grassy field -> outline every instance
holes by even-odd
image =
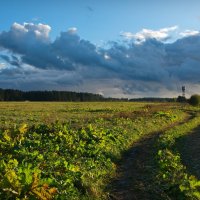
[[[172,103],[146,103],[112,102],[79,103],[57,102],[53,103],[43,102],[2,102],[0,105],[0,199],[40,199],[44,200],[53,199],[109,199],[113,190],[111,182],[117,176],[117,172],[119,161],[123,158],[124,152],[128,151],[138,143],[159,132],[169,136],[174,141],[173,145],[169,145],[165,136],[155,141],[156,147],[151,146],[151,148],[159,152],[159,156],[155,156],[151,159],[158,160],[157,176],[164,176],[161,161],[164,155],[167,163],[165,148],[163,150],[163,145],[172,151],[175,143],[176,139],[185,134],[196,127],[200,124],[198,116],[199,109],[191,107],[187,105]],[[189,124],[189,128],[182,127],[178,129],[180,122],[185,124]],[[184,192],[185,197],[192,196],[191,192]],[[158,184],[166,185],[165,179]],[[166,186],[171,187],[172,183],[168,181]],[[176,131],[172,133],[170,131],[166,132],[167,129]],[[165,192],[161,185],[162,190],[161,195]],[[186,171],[181,171],[182,174],[186,174]],[[177,194],[175,193],[171,194],[168,194],[172,196]],[[198,192],[197,187],[194,192]],[[171,153],[172,157],[175,153]],[[176,188],[177,192],[181,192]]]
[[[1,127],[6,126],[10,127],[13,123],[17,124],[24,123],[31,124],[46,123],[50,123],[54,122],[58,120],[62,122],[74,121],[89,120],[89,119],[93,120],[97,118],[112,118],[115,114],[119,114],[121,112],[132,112],[141,110],[146,104],[144,103],[124,103],[118,102],[112,103],[98,102],[90,103],[86,103],[66,102],[68,103],[57,102],[51,103],[53,102],[0,102],[0,121]],[[153,104],[147,104],[152,106]]]

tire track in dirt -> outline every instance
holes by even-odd
[[[189,117],[184,120],[185,121],[175,123],[159,132],[154,133],[150,134],[136,143],[134,143],[133,147],[127,152],[124,155],[120,161],[116,173],[117,175],[111,182],[108,186],[109,194],[109,199],[114,200],[152,200],[169,199],[163,193],[159,191],[159,186],[155,184],[156,169],[157,167],[155,159],[156,154],[154,146],[155,146],[155,143],[159,136],[161,134],[167,130],[181,124],[185,123],[194,117],[193,115],[189,114]]]

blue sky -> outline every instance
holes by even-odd
[[[199,43],[200,17],[200,1],[196,0],[187,1],[183,0],[154,0],[150,1],[144,0],[104,0],[100,1],[94,0],[37,0],[33,1],[27,0],[0,0],[0,87],[7,88],[13,88],[27,90],[48,89],[84,91],[98,93],[108,96],[121,97],[160,96],[175,96],[179,94],[181,85],[186,85],[186,93],[188,88],[188,94],[200,91],[198,75],[200,75],[198,53],[200,49]],[[43,86],[38,89],[38,83]]]
[[[177,25],[183,30],[186,29],[199,29],[200,19],[199,6],[200,8],[200,1],[196,0],[186,1],[188,0],[150,0],[152,1],[142,0],[138,1],[134,0],[104,0],[100,1],[94,0],[41,0],[37,0],[33,1],[29,0],[1,0],[0,13],[1,13],[0,24],[0,30],[8,30],[13,22],[23,23],[25,22],[29,22],[49,24],[52,28],[51,36],[56,37],[61,31],[65,31],[70,27],[77,27],[80,35],[84,38],[98,43],[102,40],[106,41],[116,39],[118,38],[121,31],[137,32],[144,28],[152,29],[156,30],[165,27]]]

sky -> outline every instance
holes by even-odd
[[[149,0],[104,0],[100,1],[92,0],[0,0],[0,88],[8,88],[24,90],[66,90],[82,92],[89,92],[101,94],[107,97],[125,97],[129,98],[146,97],[176,97],[181,94],[181,86],[186,85],[186,93],[188,97],[194,93],[200,93],[200,14],[199,10],[200,0]]]

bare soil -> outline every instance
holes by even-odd
[[[153,191],[154,185],[154,171],[151,170],[156,168],[156,164],[154,161],[154,157],[153,146],[155,141],[159,134],[154,134],[151,138],[147,138],[140,142],[134,145],[134,147],[128,152],[126,154],[120,162],[117,172],[117,177],[111,183],[111,188],[110,199],[117,200],[129,200],[150,199],[161,199],[155,194],[158,192]]]
[[[157,152],[155,152],[155,145],[156,141],[160,134],[164,133],[168,129],[180,124],[185,123],[193,117],[189,116],[184,122],[176,123],[168,127],[164,130],[160,132],[150,134],[149,136],[142,139],[139,142],[135,143],[131,149],[123,155],[122,159],[119,162],[117,170],[116,177],[112,180],[108,186],[109,194],[109,199],[114,200],[161,200],[169,199],[163,192],[159,190],[159,185],[157,185],[155,180],[157,168],[155,157]],[[196,146],[194,149],[191,146],[190,153],[188,153],[188,157],[195,152],[200,152],[200,132],[197,138],[191,138],[187,141],[192,146],[194,142]],[[200,160],[198,160],[199,157],[197,156],[194,162],[196,162],[196,169],[200,169]],[[185,143],[187,148],[188,144]],[[189,161],[189,158],[186,159]],[[197,173],[200,175],[200,172]]]

